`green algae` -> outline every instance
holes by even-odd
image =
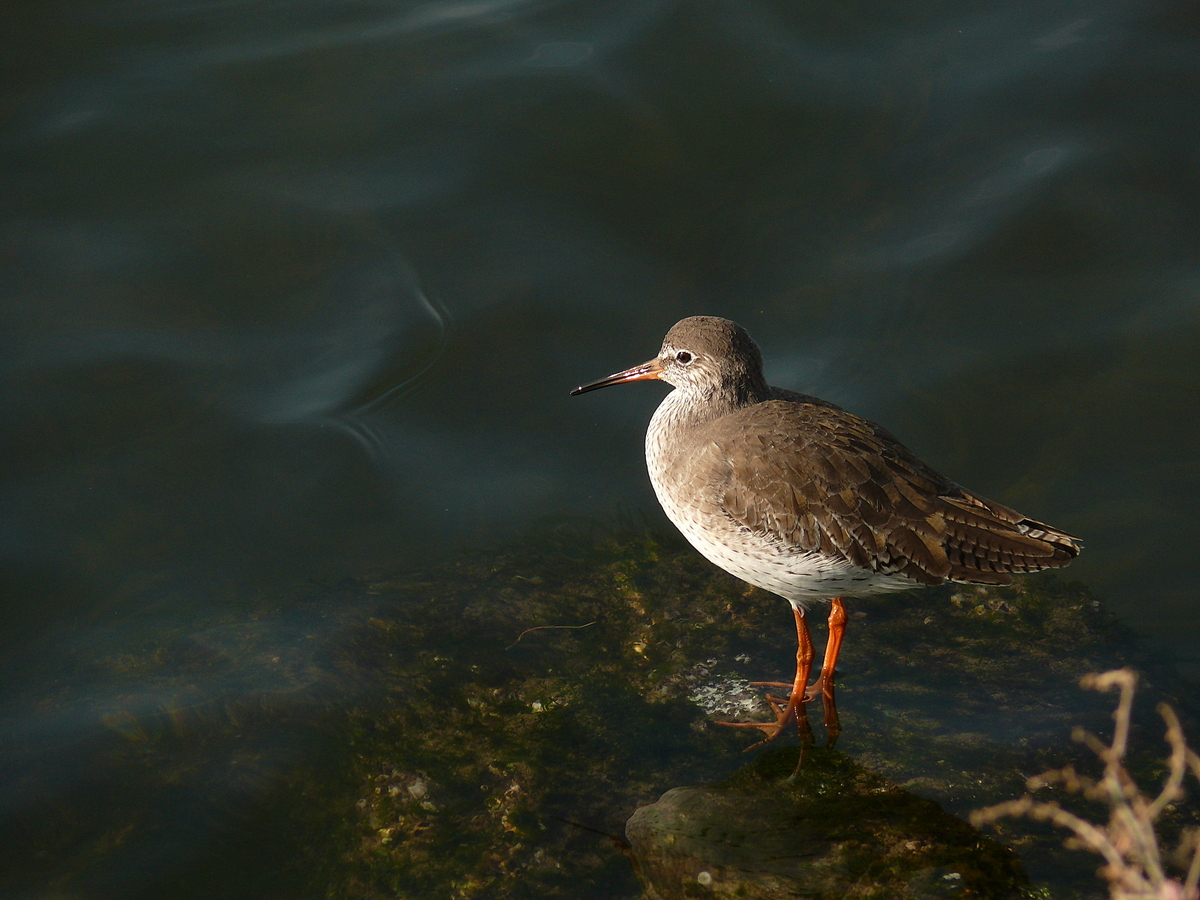
[[[22,863],[5,887],[52,883],[68,894],[137,843],[169,831],[164,812],[180,788],[202,794],[206,783],[223,798],[201,807],[219,836],[143,895],[205,896],[228,890],[230,878],[259,896],[386,897],[634,897],[642,894],[624,835],[629,817],[673,788],[731,784],[745,768],[761,786],[774,778],[773,753],[743,755],[748,733],[713,726],[714,718],[769,715],[751,680],[788,679],[794,660],[794,631],[786,604],[715,569],[687,548],[645,532],[618,535],[575,526],[549,530],[520,544],[466,554],[424,571],[303,588],[277,601],[277,617],[300,623],[274,630],[269,609],[249,622],[223,621],[184,637],[175,632],[97,665],[130,685],[103,712],[111,739],[93,761],[97,800],[41,808],[7,852]],[[949,854],[961,878],[970,870],[963,846],[1009,873],[993,880],[997,897],[1011,889],[1057,897],[1095,895],[1094,861],[1063,851],[1058,834],[1005,824],[993,834],[1018,848],[1036,887],[1024,889],[996,847],[961,822],[972,809],[1021,794],[1025,777],[1079,757],[1068,736],[1076,725],[1103,732],[1111,708],[1076,688],[1081,674],[1142,661],[1127,632],[1079,584],[1038,576],[1000,590],[957,586],[847,602],[850,620],[837,683],[842,732],[835,753],[884,795],[920,799],[942,840],[917,845]],[[890,884],[895,896],[925,896],[969,883],[944,880],[950,863],[897,851],[884,816],[875,818],[883,855],[909,865],[888,873],[870,869],[879,849],[843,864],[861,886]],[[1161,771],[1154,722],[1135,732],[1134,772],[1150,775]],[[1181,706],[1166,672],[1154,675],[1156,695]],[[1195,820],[1194,808],[1182,803],[1165,818],[1176,829]],[[229,687],[216,695],[198,689],[219,675]],[[823,780],[814,761],[797,782]],[[968,882],[984,897],[988,876]],[[854,819],[853,808],[823,817]],[[146,706],[147,684],[159,700]]]
[[[474,809],[466,834],[459,816],[422,815],[406,800],[406,813],[368,795],[354,834],[368,854],[346,853],[344,865],[394,873],[385,890],[402,892],[419,871],[421,889],[453,884],[454,896],[577,896],[581,886],[572,880],[605,868],[602,840],[568,822],[619,835],[624,816],[670,787],[720,775],[742,762],[746,735],[712,726],[713,711],[694,702],[702,687],[786,676],[795,648],[785,604],[720,573],[687,550],[674,550],[644,535],[626,541],[568,542],[557,555],[533,544],[461,559],[437,575],[378,583],[373,590],[401,598],[427,592],[426,603],[405,603],[379,634],[403,632],[422,648],[411,657],[394,650],[379,674],[394,683],[397,703],[386,726],[371,712],[378,771],[407,759],[401,778],[431,778],[454,799],[448,806]],[[845,746],[858,762],[963,816],[975,806],[1011,792],[1033,768],[1071,753],[1066,737],[1081,717],[1095,722],[1104,711],[1077,694],[1079,675],[1130,658],[1128,635],[1079,584],[1035,577],[1010,588],[938,590],[853,602],[840,693]],[[1062,849],[1044,834],[1023,849],[1051,870]],[[406,836],[407,840],[378,843],[371,830],[391,817]],[[471,850],[435,861],[434,847],[447,841]],[[475,780],[487,798],[470,798]]]
[[[902,790],[832,748],[807,748],[797,769],[797,750],[766,751],[754,764],[713,786],[672,789],[654,804],[637,810],[627,828],[647,895],[661,899],[695,896],[751,896],[769,900],[788,897],[834,898],[1019,898],[1029,884],[1015,853],[987,838],[931,801]]]

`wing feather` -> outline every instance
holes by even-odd
[[[780,399],[759,403],[720,418],[710,425],[710,448],[720,458],[718,496],[723,512],[738,525],[803,551],[818,551],[880,574],[901,574],[922,583],[935,584],[948,580],[999,584],[1010,583],[1012,575],[1067,564],[1081,549],[1076,538],[963,489],[923,463],[881,427],[827,403],[780,391]]]

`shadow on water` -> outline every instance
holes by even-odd
[[[286,894],[293,843],[279,844],[283,828],[281,801],[295,802],[304,795],[305,782],[320,780],[321,762],[336,730],[336,706],[355,698],[365,686],[339,659],[347,628],[366,608],[355,591],[352,615],[339,619],[312,602],[263,608],[249,620],[238,614],[193,623],[193,627],[148,622],[119,634],[93,632],[55,651],[72,662],[24,671],[25,685],[7,693],[0,714],[5,760],[0,799],[6,834],[20,836],[0,849],[5,890],[53,889],[91,897],[202,895],[209,889]],[[324,602],[338,600],[337,590],[321,591]]]
[[[999,591],[936,589],[854,603],[838,690],[843,732],[836,750],[819,750],[790,783],[796,750],[782,746],[745,757],[746,736],[710,725],[720,710],[766,718],[764,704],[745,683],[786,672],[795,648],[785,604],[715,571],[691,552],[650,536],[565,525],[528,542],[462,556],[424,572],[296,589],[247,620],[210,621],[184,632],[147,625],[127,651],[32,680],[4,714],[2,890],[10,894],[45,888],[92,897],[213,896],[342,896],[635,897],[635,870],[611,836],[627,828],[637,871],[665,898],[717,883],[742,883],[761,896],[811,883],[811,864],[856,896],[883,896],[901,884],[910,896],[1006,896],[1027,877],[1063,895],[1097,896],[1094,860],[1063,852],[1059,834],[1008,826],[999,837],[1016,842],[1021,862],[962,822],[972,809],[1021,794],[1025,776],[1078,758],[1067,737],[1076,724],[1104,733],[1112,706],[1076,687],[1083,673],[1144,659],[1081,585],[1039,577]],[[1142,773],[1156,773],[1158,727],[1141,720],[1135,733]],[[1169,675],[1155,673],[1150,694],[1173,700]],[[1179,805],[1173,828],[1195,819],[1195,806]]]

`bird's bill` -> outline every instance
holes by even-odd
[[[641,380],[650,380],[659,379],[663,369],[660,362],[657,358],[647,362],[591,383],[579,387],[571,392],[572,396],[578,395],[612,385]]]

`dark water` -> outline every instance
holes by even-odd
[[[166,632],[231,641],[298,583],[401,569],[568,514],[608,519],[629,510],[661,523],[642,468],[641,433],[662,388],[643,385],[573,400],[569,388],[653,356],[663,333],[680,316],[710,312],[740,320],[762,344],[773,383],[818,394],[882,422],[931,463],[973,489],[1083,536],[1088,550],[1072,568],[1160,657],[1200,681],[1194,540],[1200,383],[1200,128],[1200,15],[1186,2],[801,3],[531,2],[60,2],[5,6],[0,131],[3,600],[0,741],[23,774],[0,791],[0,810],[14,821],[49,783],[65,807],[91,747],[113,731],[113,708],[156,708],[155,686],[120,665]],[[338,637],[299,615],[261,626],[265,660]],[[265,663],[234,684],[196,683],[196,703],[262,690],[275,676]]]

